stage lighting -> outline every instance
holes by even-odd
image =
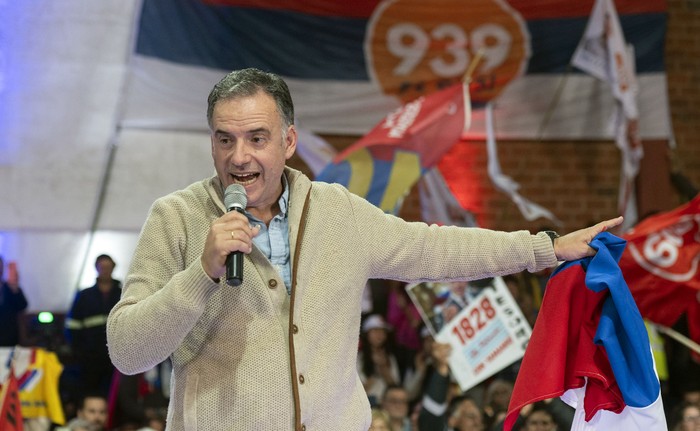
[[[49,324],[54,322],[54,317],[53,313],[47,311],[43,311],[39,313],[38,312],[37,319],[41,324]]]

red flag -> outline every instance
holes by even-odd
[[[389,114],[364,137],[337,155],[334,160],[315,178],[320,181],[343,184],[352,192],[366,199],[387,212],[396,212],[399,201],[427,169],[435,165],[442,157],[459,139],[464,130],[469,128],[471,109],[468,85],[459,83],[440,91],[420,97]]]
[[[670,328],[685,312],[687,316],[690,338],[700,343],[700,272],[698,268],[700,260],[700,194],[690,202],[672,211],[654,216],[644,220],[623,236],[628,242],[628,246],[620,261],[620,266],[643,318]]]
[[[459,138],[465,128],[465,103],[469,103],[468,96],[468,87],[464,83],[459,83],[437,92],[419,98],[404,105],[387,116],[360,140],[336,156],[335,163],[345,159],[349,154],[362,148],[381,146],[390,146],[420,152],[424,167],[432,167],[440,158],[440,154],[450,148]]]
[[[18,383],[12,367],[11,366],[8,376],[0,391],[0,431],[23,431],[23,419],[22,417]]]

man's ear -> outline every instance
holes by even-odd
[[[297,142],[298,138],[297,131],[294,125],[290,125],[287,130],[285,146],[285,155],[287,160],[291,158],[294,154],[296,150]]]

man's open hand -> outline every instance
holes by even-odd
[[[616,218],[600,222],[593,226],[575,231],[557,238],[554,241],[554,251],[558,260],[563,261],[570,261],[593,255],[597,252],[588,245],[595,236],[602,232],[612,228],[622,223],[623,217],[621,216]]]

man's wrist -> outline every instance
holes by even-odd
[[[553,231],[544,231],[544,232],[550,239],[554,250],[555,256],[558,260],[560,260],[558,254],[557,256],[556,240],[561,237],[560,236],[557,232]]]
[[[552,243],[553,246],[555,242],[555,239],[559,238],[560,236],[557,232],[553,231],[544,231],[544,232],[550,239]]]

